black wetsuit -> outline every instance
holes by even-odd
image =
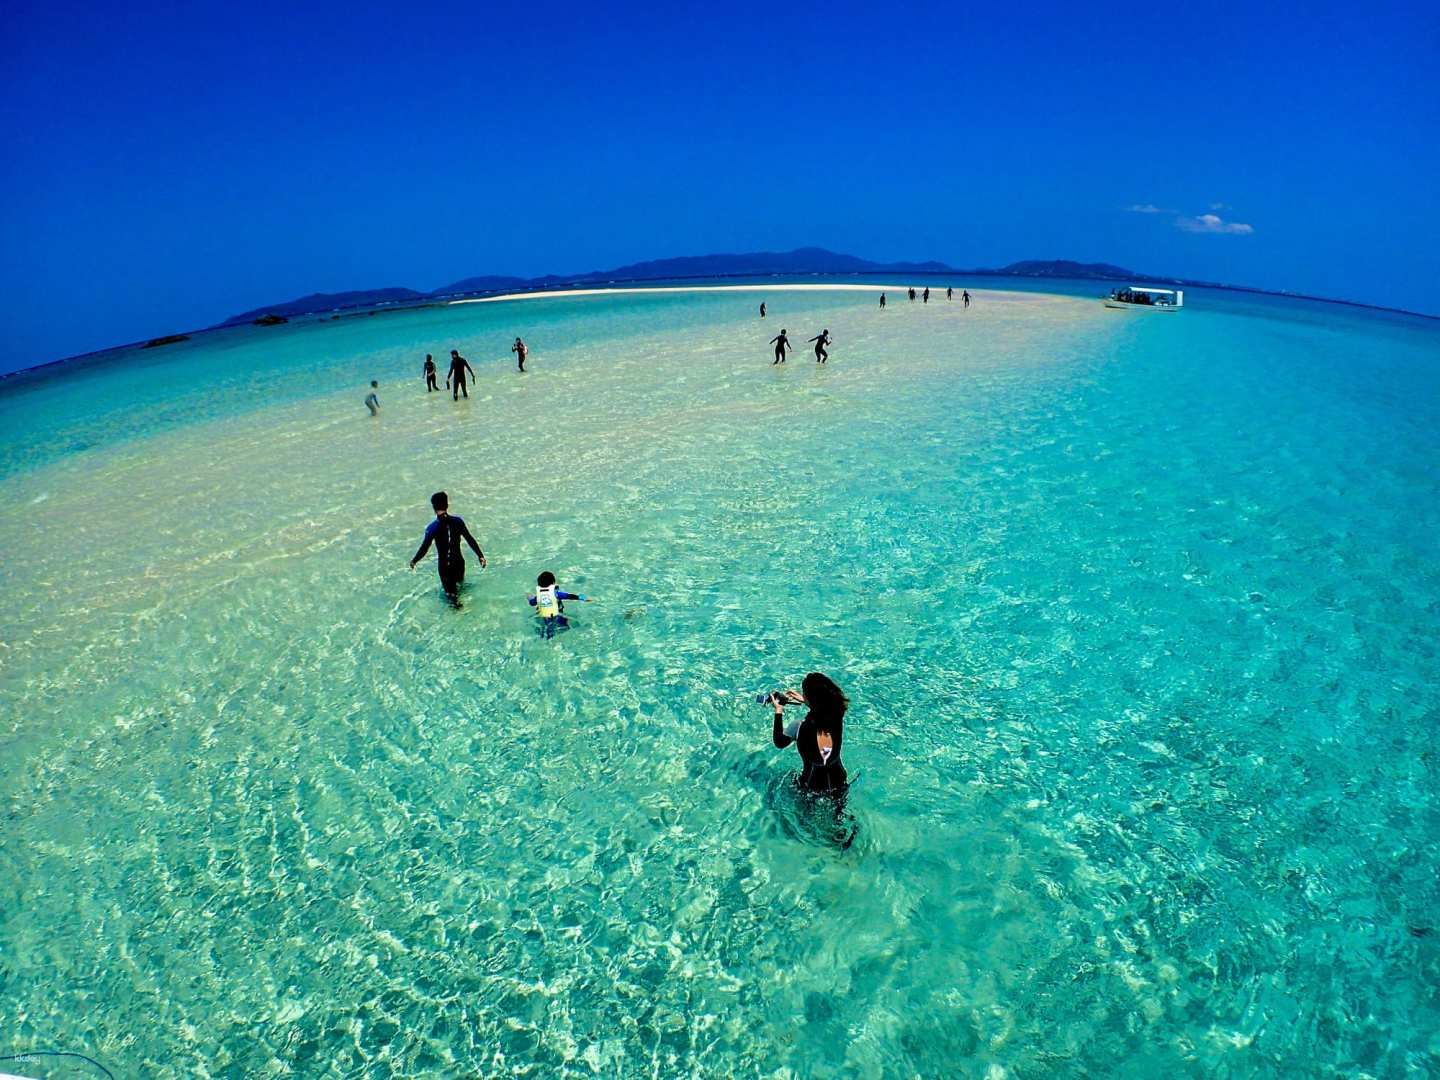
[[[452,358],[450,367],[447,377],[447,381],[453,384],[452,400],[457,399],[462,393],[468,400],[468,392],[466,380],[467,369],[472,376],[474,371],[463,357],[457,356]]]
[[[437,517],[427,528],[421,545],[412,560],[412,566],[426,555],[432,543],[436,545],[439,575],[443,590],[454,600],[465,577],[465,566],[461,546],[462,540],[468,543],[478,556],[483,558],[483,554],[461,517],[447,514],[443,517]]]
[[[437,390],[437,372],[433,360],[427,359],[424,364],[424,373],[428,392]]]
[[[784,733],[782,717],[777,716],[774,724],[773,741],[775,746],[782,749],[794,742],[802,760],[802,771],[798,779],[799,785],[809,791],[843,794],[848,782],[848,776],[841,759],[843,736],[843,717],[818,721],[811,711],[802,721],[793,739]],[[833,745],[828,757],[819,749],[817,733],[822,728],[830,733]]]
[[[928,304],[929,294],[930,296],[930,291],[928,287],[926,287],[923,292],[923,298],[922,302]]]
[[[820,363],[825,363],[828,359],[828,353],[825,347],[832,342],[827,332],[809,340],[809,343],[815,343],[815,353],[816,361]]]
[[[775,345],[775,357],[774,364],[784,363],[786,360],[786,351],[790,347],[790,343],[786,334],[783,333],[772,340],[771,344]]]

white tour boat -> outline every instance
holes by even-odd
[[[1175,311],[1183,306],[1183,291],[1151,287],[1128,286],[1123,288],[1112,290],[1109,296],[1104,298],[1104,303],[1107,308],[1136,310]]]

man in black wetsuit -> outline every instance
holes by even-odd
[[[431,354],[426,354],[423,369],[427,387],[427,393],[438,389],[436,381],[437,379],[437,370]]]
[[[411,570],[425,556],[432,544],[436,544],[439,574],[442,588],[453,605],[459,607],[458,593],[465,576],[465,565],[460,542],[465,541],[475,553],[482,568],[487,565],[486,558],[461,518],[448,514],[448,495],[444,492],[437,492],[430,497],[436,519],[427,527],[422,544],[410,562]]]
[[[772,365],[784,363],[786,359],[786,352],[791,346],[787,334],[787,330],[783,328],[779,335],[771,340],[770,344],[775,345],[775,358]]]
[[[923,290],[923,297],[922,302],[928,305],[929,294],[930,296],[930,290],[928,286]]]
[[[450,388],[453,380],[454,388],[451,399],[457,401],[462,392],[468,401],[466,377],[467,370],[472,378],[474,373],[467,360],[459,355],[457,350],[451,349],[451,361],[446,386]]]
[[[823,330],[821,335],[818,335],[807,342],[815,344],[815,357],[817,362],[824,364],[828,359],[828,353],[825,348],[832,343],[828,329]]]

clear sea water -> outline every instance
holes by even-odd
[[[1437,323],[1323,305],[1192,292],[1179,315],[1113,313],[1088,297],[979,291],[975,305],[893,303],[881,314],[869,293],[774,293],[573,298],[445,307],[227,331],[166,348],[93,358],[0,382],[0,1055],[42,1048],[85,1051],[121,1077],[1422,1077],[1440,1073],[1440,453],[1440,328]],[[831,674],[853,698],[845,744],[856,838],[849,848],[789,784],[798,758],[770,746],[770,715],[754,696],[815,669]],[[432,563],[406,568],[442,487],[492,559],[471,569],[461,611],[445,606]],[[596,599],[553,641],[542,640],[524,597],[541,569]],[[423,391],[419,361],[457,346],[479,372],[467,403]],[[772,367],[765,341],[783,325],[802,339],[830,327],[833,361]],[[38,1077],[98,1076],[76,1061],[32,1058],[6,1069]],[[519,376],[506,349],[517,332],[532,345],[531,373]],[[381,380],[378,419],[361,405],[371,377]]]

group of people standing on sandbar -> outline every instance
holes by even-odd
[[[794,350],[795,346],[788,337],[788,331],[783,327],[779,334],[770,340],[769,344],[774,347],[774,358],[772,365],[784,364],[790,351]],[[819,334],[807,340],[806,344],[813,344],[816,362],[824,365],[829,359],[828,347],[834,343],[828,327]],[[926,286],[919,295],[914,287],[910,287],[908,291],[909,301],[914,302],[920,296],[923,303],[929,304],[930,288]],[[967,290],[962,290],[962,303],[966,310],[970,305],[971,297]],[[763,301],[758,308],[761,320],[767,317],[767,304]],[[881,292],[879,299],[879,307],[883,310],[887,305],[887,297],[885,292]],[[946,287],[946,301],[955,299],[953,287]]]
[[[774,364],[781,364],[786,362],[786,356],[788,351],[795,348],[788,338],[788,331],[783,328],[780,333],[768,343],[774,346],[775,355]],[[807,343],[813,343],[815,347],[815,356],[817,363],[825,364],[828,359],[827,346],[833,344],[833,340],[830,336],[828,328],[815,337],[808,339]]]
[[[445,389],[451,391],[451,400],[469,399],[469,381],[475,377],[475,370],[459,352],[458,348],[451,348],[451,365],[445,373]],[[435,366],[435,357],[427,352],[419,373],[425,376],[425,394],[441,389],[436,379],[439,373]],[[369,393],[364,400],[364,408],[369,409],[372,416],[380,416],[380,383],[372,380]],[[526,357],[530,356],[530,348],[518,336],[510,351],[515,354],[521,371],[526,370]]]
[[[459,400],[462,396],[468,400],[468,381],[476,377],[475,372],[466,358],[459,354],[458,350],[452,348],[444,388],[452,391],[452,400]],[[423,362],[422,371],[427,393],[440,391],[437,380],[438,370],[432,354],[427,353]],[[522,338],[517,337],[509,350],[517,356],[518,370],[524,373],[529,350]],[[379,414],[378,381],[371,381],[371,390],[364,401],[372,417]]]
[[[467,375],[472,378],[476,375],[468,360],[459,354],[458,350],[452,349],[450,353],[450,362],[446,378],[445,389],[452,389],[452,400],[457,400],[462,396],[468,399],[468,386]],[[437,380],[437,369],[431,354],[426,354],[423,369],[427,392],[438,391]],[[529,350],[522,338],[517,336],[509,351],[517,355],[518,369],[521,373],[526,371],[525,364]]]
[[[468,399],[468,382],[477,376],[469,363],[456,349],[452,349],[444,387],[452,391],[452,400]],[[789,338],[787,329],[783,328],[779,334],[769,341],[774,350],[772,366],[786,363],[789,354],[796,347]],[[823,365],[829,361],[829,347],[835,344],[829,329],[825,329],[805,342],[813,345],[816,362]],[[422,369],[427,392],[439,392],[437,367],[431,354],[426,354]],[[509,349],[516,356],[518,372],[525,372],[529,349],[521,337],[517,336]],[[372,416],[379,415],[378,382],[372,381],[365,403]],[[919,294],[913,286],[908,291],[908,299],[913,302],[918,298],[927,305],[932,291],[927,286]],[[962,290],[961,297],[965,310],[970,306],[971,296],[967,290]],[[759,304],[759,314],[761,319],[767,318],[767,302]],[[881,292],[878,306],[883,310],[887,305],[887,293]],[[953,287],[946,287],[946,301],[955,299]]]
[[[967,290],[962,290],[962,297],[963,307],[968,309],[971,302],[971,297]],[[931,290],[926,286],[919,295],[923,303],[928,304]],[[908,290],[908,300],[913,303],[917,298],[917,290],[911,286]],[[887,305],[887,295],[882,291],[879,301],[879,308],[884,309]],[[946,298],[949,302],[954,299],[954,292],[953,287],[946,287]]]

